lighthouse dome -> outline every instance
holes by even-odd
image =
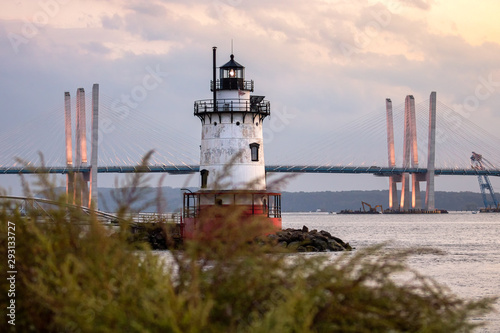
[[[230,59],[227,63],[220,67],[220,89],[223,90],[253,90],[252,84],[248,84],[244,81],[245,71],[245,67],[241,65],[241,64],[234,60],[234,54],[230,54]]]

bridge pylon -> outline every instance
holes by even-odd
[[[411,168],[418,168],[418,152],[417,135],[416,124],[415,105],[415,101],[412,95],[407,96],[408,101],[407,106],[407,110],[409,117],[410,132],[410,136],[409,140],[411,144]],[[422,209],[421,197],[420,186],[420,182],[418,174],[414,173],[411,175],[412,181],[412,186],[411,209]],[[405,142],[408,140],[406,138]]]
[[[98,187],[97,183],[98,159],[98,124],[99,102],[99,84],[93,84],[92,95],[92,126],[91,149],[91,159],[90,182],[90,188],[88,201],[88,205],[89,209],[92,205],[95,210],[99,209],[98,208]]]
[[[428,153],[427,157],[428,161],[427,165],[426,182],[426,188],[425,209],[429,211],[435,210],[435,195],[434,188],[435,166],[435,155],[436,133],[436,92],[432,92],[430,96],[429,109],[429,122],[428,145]]]
[[[387,127],[387,131],[388,155],[388,159],[389,167],[393,168],[396,167],[395,156],[394,134],[393,117],[392,102],[388,97],[386,100],[386,109]],[[389,177],[389,209],[392,210],[398,207],[397,184],[398,178],[393,175]]]
[[[75,166],[78,168],[87,166],[87,152],[86,131],[85,92],[84,88],[77,88],[76,107],[76,131],[75,135],[76,141],[76,157]],[[74,202],[79,205],[84,206],[88,206],[88,173],[80,173],[74,174],[77,184],[75,187]]]
[[[403,152],[403,168],[409,168],[410,166],[418,165],[418,151],[416,151],[417,146],[416,137],[415,114],[415,103],[413,95],[407,95],[405,99],[404,131]],[[416,208],[417,201],[416,198],[420,196],[419,184],[414,174],[412,177],[411,200],[410,199],[410,173],[402,173],[402,184],[400,206],[400,210],[405,211],[409,210],[410,208]]]
[[[66,164],[69,170],[72,170],[73,166],[72,145],[72,138],[71,105],[71,97],[69,92],[65,92],[65,129],[66,151]],[[67,203],[71,203],[75,200],[72,199],[74,195],[74,174],[70,171],[67,175],[66,188],[66,194],[69,202]]]
[[[418,210],[422,210],[422,203],[420,189],[420,181],[424,180],[422,176],[416,173],[411,173],[411,189],[410,186],[410,173],[404,172],[399,176],[389,176],[389,209],[394,210],[398,210],[397,193],[397,182],[401,182],[401,194],[399,204],[399,210],[404,211],[411,209]],[[411,168],[414,169],[418,168],[418,151],[415,106],[415,101],[413,95],[407,95],[405,99],[404,131],[403,150],[403,168],[407,169]],[[432,92],[430,97],[429,118],[428,149],[428,154],[427,173],[425,174],[426,186],[426,191],[425,210],[435,210],[434,182],[435,168],[435,147],[436,125],[436,92]],[[396,168],[395,158],[392,103],[390,99],[386,99],[387,135],[389,168]]]
[[[90,171],[86,172],[69,172],[67,177],[66,190],[70,203],[88,207],[98,208],[97,180],[98,158],[98,116],[99,88],[98,84],[94,84],[92,94],[92,125],[91,158]],[[66,151],[66,163],[69,170],[76,168],[86,167],[88,162],[87,157],[86,118],[85,93],[84,88],[78,88],[76,98],[75,152],[74,163],[73,159],[71,109],[71,98],[69,92],[65,92],[65,129]]]

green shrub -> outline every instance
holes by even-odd
[[[494,299],[466,301],[456,297],[434,281],[410,270],[405,261],[407,257],[423,250],[390,251],[381,245],[336,256],[292,254],[270,244],[260,244],[253,240],[266,228],[262,221],[243,217],[240,211],[225,207],[217,207],[213,215],[224,216],[223,227],[211,235],[185,242],[184,250],[159,253],[151,251],[147,245],[128,244],[128,223],[122,223],[113,234],[92,215],[85,215],[78,210],[65,208],[65,196],[54,198],[62,204],[51,212],[53,222],[34,213],[29,219],[20,215],[12,202],[3,202],[0,217],[0,245],[2,256],[7,257],[7,221],[16,224],[16,327],[10,326],[4,316],[0,328],[2,332],[278,332],[469,332],[480,324],[470,322],[471,318],[491,310]],[[0,298],[2,308],[6,309],[8,282],[5,277],[1,279],[2,292]],[[413,278],[406,282],[393,280],[396,273],[412,274]],[[122,216],[126,216],[126,206],[119,211]],[[8,270],[2,265],[3,274]]]

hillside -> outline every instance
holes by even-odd
[[[345,209],[357,210],[361,208],[361,201],[367,202],[373,206],[378,205],[382,205],[384,209],[388,207],[388,189],[381,191],[349,191],[333,192],[329,191],[323,192],[283,192],[282,197],[283,211],[293,212],[306,211],[313,211],[320,209],[323,211],[338,211]],[[476,210],[483,205],[481,194],[472,192],[445,192],[439,191],[435,193],[436,203],[436,208],[450,210]],[[425,191],[422,195],[422,202],[425,203]]]
[[[285,212],[300,212],[315,211],[320,208],[323,211],[339,211],[343,209],[357,210],[361,208],[361,200],[373,205],[382,205],[384,209],[388,207],[388,190],[379,191],[373,190],[371,191],[346,191],[334,192],[330,191],[318,192],[282,192],[282,210]],[[136,208],[142,207],[141,211],[156,211],[159,203],[162,211],[167,212],[179,211],[182,205],[182,191],[178,188],[167,187],[157,188],[145,188],[141,189],[141,201],[133,207]],[[436,208],[450,210],[475,210],[483,206],[481,194],[472,192],[446,192],[438,191],[436,194]],[[111,188],[99,188],[99,209],[107,211],[116,211],[117,203],[124,200],[116,195],[117,191]],[[425,191],[422,195],[422,202],[425,202]],[[157,200],[159,193],[162,200]],[[496,196],[500,201],[500,196]]]

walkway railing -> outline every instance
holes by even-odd
[[[236,99],[218,99],[217,102],[216,108],[214,108],[214,104],[212,99],[207,99],[205,100],[199,100],[194,102],[194,114],[197,116],[208,113],[221,112],[244,112],[264,114],[266,116],[270,115],[270,102],[265,100],[258,103],[251,103],[250,100]]]
[[[225,85],[224,89],[233,89],[235,90],[239,88],[240,89],[254,92],[254,81],[252,80],[246,80],[240,79],[238,80],[232,79],[230,80],[225,80]],[[216,80],[216,87],[217,91],[222,89],[220,79]],[[210,89],[213,93],[213,80],[211,80],[210,83]]]

